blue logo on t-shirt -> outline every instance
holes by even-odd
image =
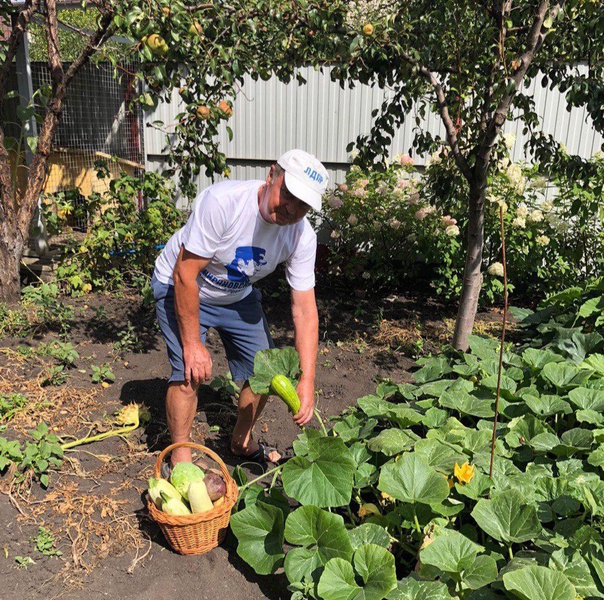
[[[264,260],[266,250],[262,248],[249,246],[243,246],[236,249],[235,258],[230,264],[226,265],[228,280],[249,284],[249,276],[253,276],[257,268],[267,264],[267,261]]]

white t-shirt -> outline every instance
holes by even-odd
[[[198,277],[199,297],[203,303],[219,305],[231,304],[242,299],[251,292],[253,283],[272,273],[280,262],[286,262],[286,278],[291,288],[300,291],[310,290],[315,286],[314,268],[316,253],[316,235],[306,217],[296,224],[283,226],[266,222],[260,214],[258,203],[258,191],[264,181],[224,181],[206,188],[195,200],[192,212],[185,226],[173,235],[156,261],[154,274],[159,281],[165,284],[173,284],[172,275],[181,246],[195,255],[212,259]]]

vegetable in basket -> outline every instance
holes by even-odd
[[[191,512],[195,514],[198,513],[203,513],[212,510],[214,506],[210,497],[204,481],[199,479],[190,483],[188,490],[188,497],[191,508]]]
[[[171,483],[164,479],[158,478],[150,478],[148,481],[148,491],[151,499],[161,511],[163,503],[161,492],[166,496],[170,498],[175,498],[181,501],[181,495]]]
[[[198,466],[191,462],[179,462],[174,465],[170,477],[170,482],[185,500],[188,500],[188,490],[191,483],[197,480],[203,480],[205,476],[204,471]]]
[[[167,514],[177,516],[184,516],[189,515],[192,513],[182,500],[174,497],[170,497],[163,492],[159,492],[162,500],[162,508],[161,510]]]

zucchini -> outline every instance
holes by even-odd
[[[270,386],[271,392],[280,397],[285,403],[294,416],[300,411],[300,401],[296,391],[290,380],[285,375],[278,374],[272,378]]]

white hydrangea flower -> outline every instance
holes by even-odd
[[[546,246],[550,243],[550,239],[548,236],[544,235],[540,235],[535,238],[536,243],[541,246]]]
[[[521,217],[519,216],[512,220],[512,226],[522,229],[526,229],[526,221],[525,217]]]
[[[457,224],[457,220],[451,216],[450,215],[446,215],[442,217],[441,216],[441,220],[442,226],[446,228]]]
[[[392,229],[396,229],[395,230],[399,228],[401,224],[399,220],[395,218],[393,218],[389,221],[389,225]]]
[[[369,272],[366,271],[361,274],[362,278],[366,280],[369,279],[370,279],[371,275]]]
[[[541,210],[535,209],[530,213],[528,217],[530,221],[537,223],[543,221],[543,214]]]
[[[388,186],[387,182],[381,182],[376,189],[376,193],[380,195],[384,195],[388,194],[389,190],[389,186]]]
[[[518,217],[526,218],[527,217],[529,213],[527,205],[524,203],[519,203],[517,207],[515,212]]]
[[[512,149],[516,141],[516,137],[515,133],[511,132],[502,135],[502,139],[505,145],[508,149]]]
[[[541,204],[541,209],[543,212],[548,213],[553,209],[553,203],[551,200],[547,200]]]
[[[338,187],[339,190],[344,193],[348,191],[348,185],[345,183],[341,183],[343,184],[339,184]]]
[[[456,225],[449,225],[445,230],[445,232],[447,236],[452,237],[459,235],[460,231],[458,226]]]
[[[339,231],[335,230],[333,230],[330,235],[331,238],[334,239],[338,239],[340,236],[341,235]]]
[[[487,270],[488,274],[492,276],[503,277],[504,275],[504,268],[502,263],[498,262],[494,262],[489,266]]]
[[[521,166],[513,162],[506,170],[506,174],[508,178],[510,183],[517,193],[522,194],[525,188],[526,180],[522,172]]]
[[[358,221],[358,217],[355,215],[353,214],[348,217],[347,221],[349,225],[353,226],[357,225]]]

